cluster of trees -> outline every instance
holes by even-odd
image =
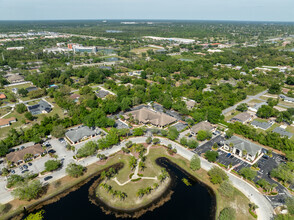
[[[104,171],[106,170],[102,171],[101,176],[100,174],[101,179],[105,179],[109,180],[110,179],[116,174],[117,174],[117,170],[112,167],[110,168],[106,171]]]
[[[242,168],[239,172],[239,174],[243,176],[244,178],[252,181],[257,175],[257,171],[252,170],[250,167],[246,167]]]
[[[206,151],[204,156],[205,156],[206,159],[210,162],[215,162],[217,160],[218,156],[218,152],[216,151]]]
[[[66,173],[70,176],[76,178],[77,178],[83,175],[86,170],[86,168],[84,166],[73,163],[71,163],[67,166],[66,171]]]
[[[104,189],[111,195],[112,195],[113,198],[119,198],[121,200],[125,200],[127,198],[127,194],[124,192],[117,190],[113,190],[112,186],[109,185],[105,183],[101,183],[99,186]]]
[[[57,160],[49,160],[47,161],[46,161],[44,165],[45,165],[45,171],[50,172],[56,170],[62,166],[62,165],[61,161]]]
[[[76,156],[78,158],[80,158],[94,155],[97,152],[98,148],[98,144],[92,141],[90,141],[85,144],[85,145],[78,149]]]
[[[191,149],[193,149],[197,148],[199,144],[196,140],[192,139],[187,140],[187,138],[183,137],[180,139],[180,144],[184,146],[186,146]]]
[[[235,133],[243,136],[248,139],[258,142],[263,145],[271,147],[278,150],[285,151],[294,151],[294,142],[287,137],[282,137],[278,134],[273,132],[260,133],[255,129],[238,122],[233,123],[229,124],[229,128]]]
[[[199,132],[198,130],[197,136],[197,140],[202,141],[206,140],[207,138],[208,140],[211,139],[212,135],[212,133],[210,131],[200,130]]]
[[[42,183],[38,180],[33,180],[33,181],[25,183],[21,186],[15,189],[12,193],[14,196],[21,200],[23,200],[30,201],[30,200],[38,198],[42,193],[43,189],[42,188]]]
[[[161,183],[162,182],[169,177],[169,175],[167,171],[165,170],[167,169],[163,169],[162,168],[161,173],[158,177],[158,179]]]
[[[153,191],[151,190],[156,190],[159,186],[159,184],[158,183],[154,183],[152,187],[149,187],[151,186],[144,188],[146,189],[139,189],[136,194],[137,196],[137,197],[141,198],[145,195],[147,195],[151,193]]]
[[[283,182],[286,183],[293,184],[294,182],[294,172],[293,174],[294,168],[294,162],[289,162],[286,164],[281,164],[276,168],[271,171],[271,177],[277,178],[278,180]]]
[[[274,183],[275,184],[270,184],[269,182],[264,179],[259,179],[256,183],[263,188],[266,192],[270,192],[274,190],[278,185]]]

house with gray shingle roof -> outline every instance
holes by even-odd
[[[272,131],[279,134],[281,135],[281,136],[290,138],[294,135],[292,133],[288,132],[283,128],[279,127],[277,127]]]
[[[253,127],[258,128],[265,130],[266,130],[271,127],[273,123],[263,122],[259,122],[261,121],[254,120],[251,124]]]
[[[66,140],[72,145],[77,144],[83,141],[96,136],[98,134],[95,130],[91,129],[87,126],[79,126],[79,127],[71,129],[65,133]]]
[[[48,113],[51,112],[52,108],[52,106],[47,102],[43,100],[40,100],[38,104],[30,106],[28,106],[28,111],[31,112],[32,115],[36,115],[44,113]]]
[[[96,92],[97,97],[102,98],[104,98],[111,93],[107,92],[109,91],[104,90],[100,90]]]
[[[224,149],[230,151],[234,154],[240,157],[246,157],[244,158],[250,161],[254,161],[261,153],[262,147],[248,140],[246,140],[236,136],[232,136],[231,138],[225,141]]]

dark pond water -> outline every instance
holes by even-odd
[[[170,189],[174,191],[170,200],[160,207],[152,211],[148,211],[138,219],[166,220],[165,219],[171,220],[175,219],[180,220],[198,219],[200,220],[213,219],[214,214],[215,200],[214,195],[210,195],[210,190],[200,183],[190,178],[181,170],[164,158],[160,158],[157,162],[162,166],[166,168],[172,176],[174,181]],[[62,220],[101,219],[105,220],[117,218],[113,215],[107,215],[97,206],[90,203],[88,197],[88,192],[89,188],[97,178],[94,178],[77,190],[60,199],[60,200],[54,203],[44,206],[45,213],[44,215],[45,219],[54,220]],[[189,179],[192,186],[185,185],[182,181],[183,178]]]

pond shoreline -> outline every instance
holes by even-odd
[[[96,196],[95,190],[101,181],[99,174],[105,170],[107,170],[112,167],[117,170],[121,169],[125,165],[122,163],[117,163],[92,174],[84,180],[75,185],[68,188],[61,192],[56,195],[53,195],[41,201],[37,204],[28,205],[24,211],[19,211],[14,217],[10,217],[9,219],[18,220],[22,218],[30,213],[42,208],[47,205],[54,203],[58,201],[72,192],[76,191],[81,187],[93,180],[93,178],[98,177],[91,185],[88,190],[88,198],[91,203],[97,206],[106,214],[112,214],[119,218],[138,218],[143,215],[147,212],[152,211],[163,205],[167,202],[171,200],[172,194],[175,192],[172,190],[176,183],[176,176],[166,167],[164,163],[167,163],[172,166],[184,173],[187,176],[194,181],[200,184],[206,188],[211,196],[212,201],[210,213],[211,219],[215,219],[215,216],[217,207],[216,200],[216,196],[212,188],[207,185],[199,180],[187,171],[182,168],[165,157],[160,157],[156,159],[156,163],[160,166],[166,168],[170,176],[170,181],[162,193],[155,198],[153,198],[146,205],[132,209],[119,209],[110,206]]]

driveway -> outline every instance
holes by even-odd
[[[223,110],[222,113],[224,115],[229,112],[233,110],[235,110],[238,105],[243,103],[247,103],[255,99],[257,99],[261,96],[267,93],[268,90],[266,90],[256,95],[252,96],[248,96],[248,98],[236,104],[235,105]]]

